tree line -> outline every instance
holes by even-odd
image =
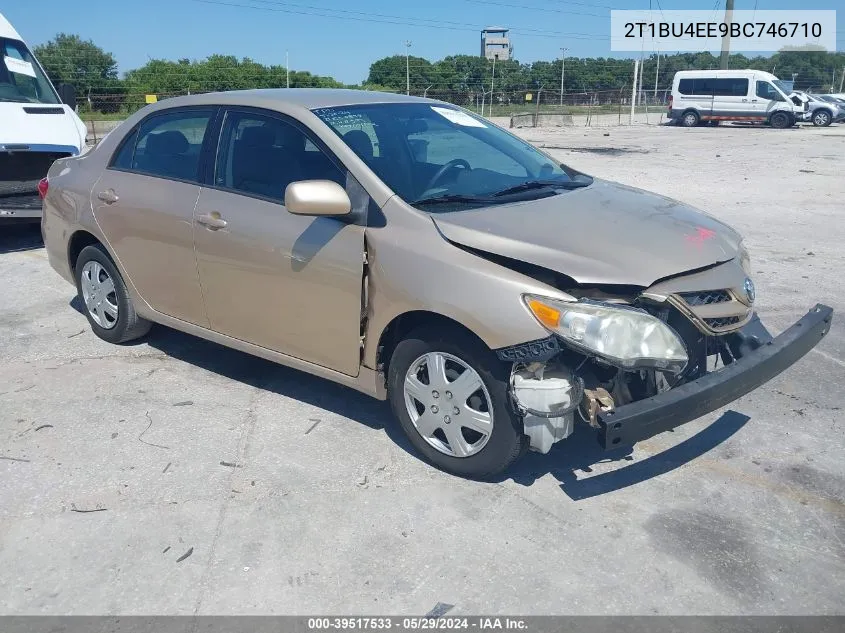
[[[411,94],[432,96],[464,105],[470,104],[480,96],[490,99],[491,87],[496,103],[522,103],[528,93],[549,97],[560,93],[562,60],[521,63],[515,60],[501,61],[493,62],[479,56],[455,55],[434,61],[419,57],[389,56],[372,62],[366,81],[348,86],[332,78],[297,70],[288,72],[282,65],[265,65],[250,59],[227,55],[213,55],[201,60],[152,60],[120,77],[116,59],[93,42],[74,35],[60,34],[48,42],[35,48],[35,53],[54,82],[72,84],[83,106],[102,111],[133,110],[143,104],[143,95],[154,94],[160,97],[181,94],[256,88],[295,87],[343,87],[404,92],[409,82]],[[767,57],[736,54],[730,56],[730,67],[765,70],[785,79],[794,79],[796,88],[819,92],[838,91],[845,65],[845,54],[819,51],[783,51]],[[564,60],[564,92],[568,95],[582,93],[629,94],[633,77],[633,59],[572,57]],[[709,53],[677,53],[657,56],[653,54],[643,58],[643,91],[665,90],[678,70],[719,68],[719,58]]]

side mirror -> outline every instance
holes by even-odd
[[[75,88],[70,84],[59,84],[57,89],[61,102],[68,105],[75,110],[77,104],[76,101],[76,95]]]
[[[326,180],[305,180],[291,183],[286,187],[284,205],[291,214],[310,216],[344,216],[349,214],[351,210],[351,201],[344,188],[332,181]]]

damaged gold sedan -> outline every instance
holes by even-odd
[[[544,452],[571,434],[577,421],[592,425],[605,448],[625,446],[692,420],[740,397],[789,367],[818,343],[831,325],[832,309],[819,304],[779,337],[772,339],[755,314],[748,255],[738,234],[718,220],[673,200],[579,173],[484,119],[447,103],[400,95],[338,90],[260,90],[179,97],[148,106],[128,119],[85,156],[57,160],[40,188],[44,196],[42,228],[51,265],[78,289],[94,334],[115,344],[141,337],[153,321],[311,373],[390,401],[397,419],[420,454],[437,467],[462,476],[487,477],[505,470],[528,449]]]

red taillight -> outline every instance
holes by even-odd
[[[670,111],[672,110],[673,100],[673,95],[669,95],[668,100],[668,110]]]
[[[45,198],[48,191],[49,185],[48,179],[45,177],[40,180],[37,186],[38,192],[42,200]]]

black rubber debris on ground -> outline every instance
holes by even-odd
[[[179,563],[191,556],[193,552],[193,547],[191,547],[181,556],[175,562]]]
[[[447,613],[455,607],[451,604],[438,602],[426,615],[426,617],[437,618],[441,617]]]

